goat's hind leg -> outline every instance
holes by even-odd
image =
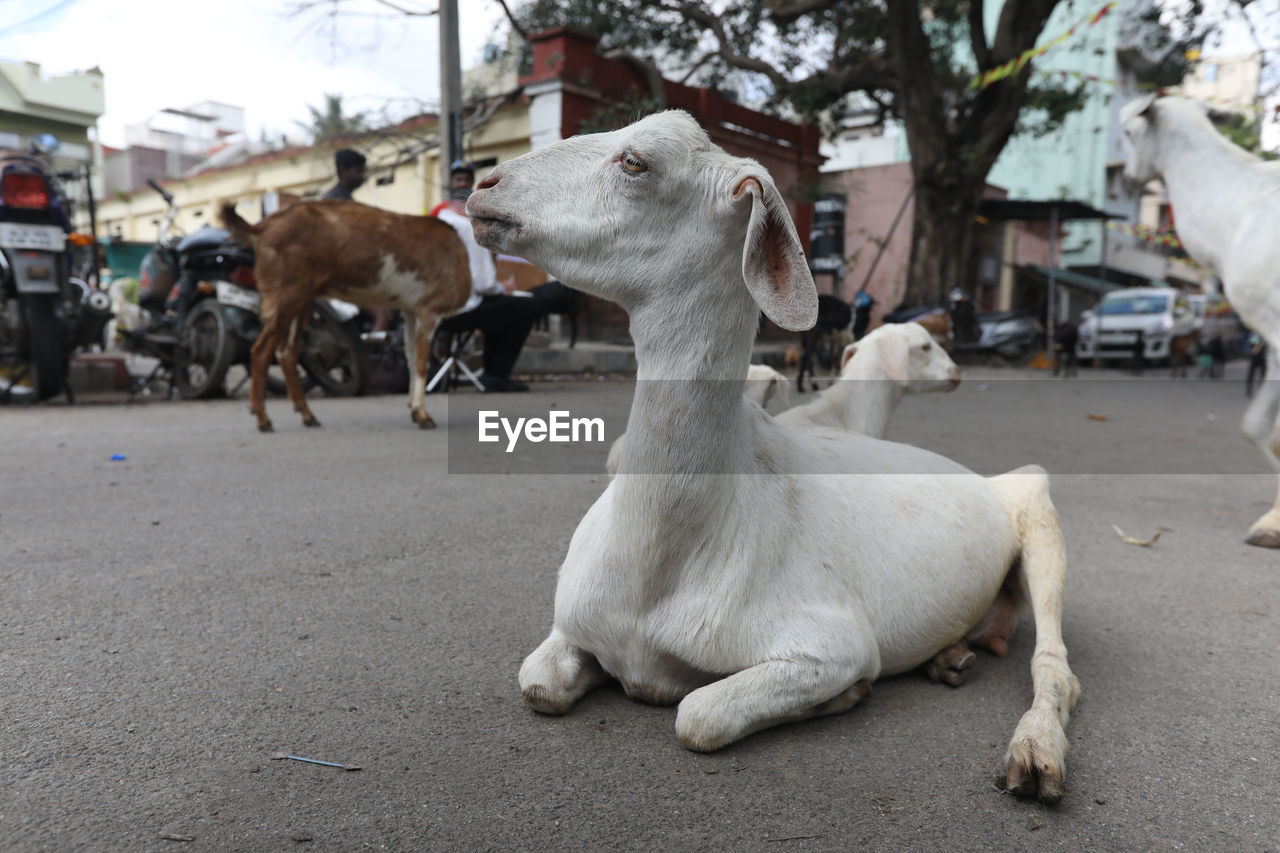
[[[976,656],[965,641],[961,641],[945,648],[936,654],[933,659],[926,663],[923,668],[928,678],[936,683],[943,683],[953,687],[959,687],[966,681],[977,660]]]
[[[608,677],[594,655],[572,645],[559,629],[554,629],[542,644],[524,660],[519,675],[523,701],[536,711],[550,715],[564,715],[585,694],[606,681]]]
[[[284,377],[289,397],[296,411],[300,413],[303,425],[307,427],[318,427],[322,425],[308,407],[298,368],[301,333],[299,319],[295,317],[289,324],[286,343],[276,355]]]
[[[1045,802],[1058,802],[1065,792],[1065,759],[1069,747],[1064,728],[1080,694],[1080,684],[1069,668],[1061,627],[1066,567],[1066,552],[1058,517],[1049,495],[1047,474],[1037,466],[1028,466],[993,479],[992,484],[1000,491],[1016,527],[1022,553],[1017,571],[1034,615],[1036,641],[1031,665],[1034,694],[1031,708],[1023,715],[1007,748],[1005,788],[1020,796],[1034,796]]]
[[[412,420],[422,429],[432,429],[436,427],[435,421],[425,409],[425,395],[426,377],[431,355],[431,344],[438,322],[438,317],[428,312],[405,311],[404,315],[405,325],[405,348],[410,374],[409,404]]]
[[[1003,658],[1007,655],[1007,642],[1017,624],[1018,612],[1023,602],[1020,575],[1016,564],[1011,569],[996,599],[983,617],[961,641],[945,648],[924,665],[924,672],[933,681],[957,687],[965,683],[977,662],[977,658],[970,645],[984,648],[996,657]]]
[[[273,432],[273,426],[266,412],[266,379],[272,359],[276,338],[274,326],[268,323],[264,325],[257,339],[251,349],[250,367],[251,373],[250,396],[250,413],[256,416],[257,427],[260,432]]]
[[[1280,474],[1280,365],[1280,341],[1268,341],[1267,361],[1264,376],[1247,409],[1242,422],[1242,428],[1246,435],[1263,453],[1272,469]],[[1246,540],[1248,544],[1263,547],[1280,548],[1280,494],[1273,507],[1251,526]]]

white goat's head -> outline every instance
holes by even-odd
[[[1161,144],[1186,144],[1187,140],[1184,136],[1179,143],[1171,143],[1162,141],[1172,127],[1186,129],[1196,127],[1211,132],[1211,138],[1218,139],[1217,134],[1212,131],[1212,109],[1206,103],[1175,96],[1158,97],[1154,92],[1125,104],[1119,111],[1119,122],[1130,144],[1130,152],[1124,171],[1125,180],[1141,185],[1161,176]]]
[[[1119,111],[1120,124],[1130,144],[1130,151],[1124,171],[1124,179],[1136,185],[1142,185],[1160,176],[1155,164],[1158,145],[1158,139],[1154,129],[1156,117],[1154,107],[1157,97],[1154,92],[1125,104]]]
[[[848,366],[855,356],[877,359],[886,378],[899,384],[909,393],[955,390],[961,382],[960,371],[945,350],[935,342],[931,334],[919,323],[883,324],[859,341],[846,346],[841,357],[841,375],[846,376],[853,372]]]
[[[733,157],[715,145],[687,113],[670,111],[653,115],[615,132],[574,137],[500,165],[481,182],[467,204],[477,241],[488,248],[525,257],[565,283],[616,302],[630,311],[654,300],[692,307],[699,288],[738,276],[757,305],[778,325],[789,330],[808,330],[816,321],[817,295],[791,217],[768,172],[753,160]]]

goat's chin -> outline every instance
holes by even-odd
[[[514,223],[504,220],[473,217],[471,222],[474,237],[479,244],[489,250],[501,253],[513,253],[513,240],[519,229]]]

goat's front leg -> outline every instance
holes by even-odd
[[[519,674],[523,701],[537,712],[552,715],[564,715],[583,695],[606,681],[608,677],[594,655],[572,645],[559,630],[554,628],[547,639],[525,659]]]
[[[1247,409],[1242,422],[1242,428],[1248,438],[1256,444],[1267,460],[1272,469],[1280,473],[1280,370],[1280,349],[1269,341],[1266,370],[1262,381]],[[1280,548],[1280,493],[1273,507],[1253,524],[1246,540],[1248,544],[1264,547]]]
[[[765,661],[689,693],[679,704],[676,725],[677,739],[688,749],[705,752],[716,750],[757,731],[773,726],[847,711],[871,694],[871,681],[879,673],[879,653],[871,631],[852,628],[842,638],[841,659],[832,659],[814,654],[800,653]]]

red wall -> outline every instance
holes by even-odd
[[[714,142],[734,155],[755,158],[770,172],[783,197],[787,199],[801,239],[807,248],[812,217],[812,197],[818,182],[817,169],[823,159],[818,151],[819,133],[814,125],[793,123],[737,105],[712,89],[688,87],[665,79],[660,82],[666,107],[683,109],[694,115]],[[524,85],[558,78],[562,94],[561,138],[569,138],[611,113],[611,107],[651,99],[654,93],[649,76],[630,62],[599,56],[596,51],[597,39],[561,27],[530,36],[533,43],[533,71],[519,82]],[[625,116],[612,124],[619,127],[640,116]]]

